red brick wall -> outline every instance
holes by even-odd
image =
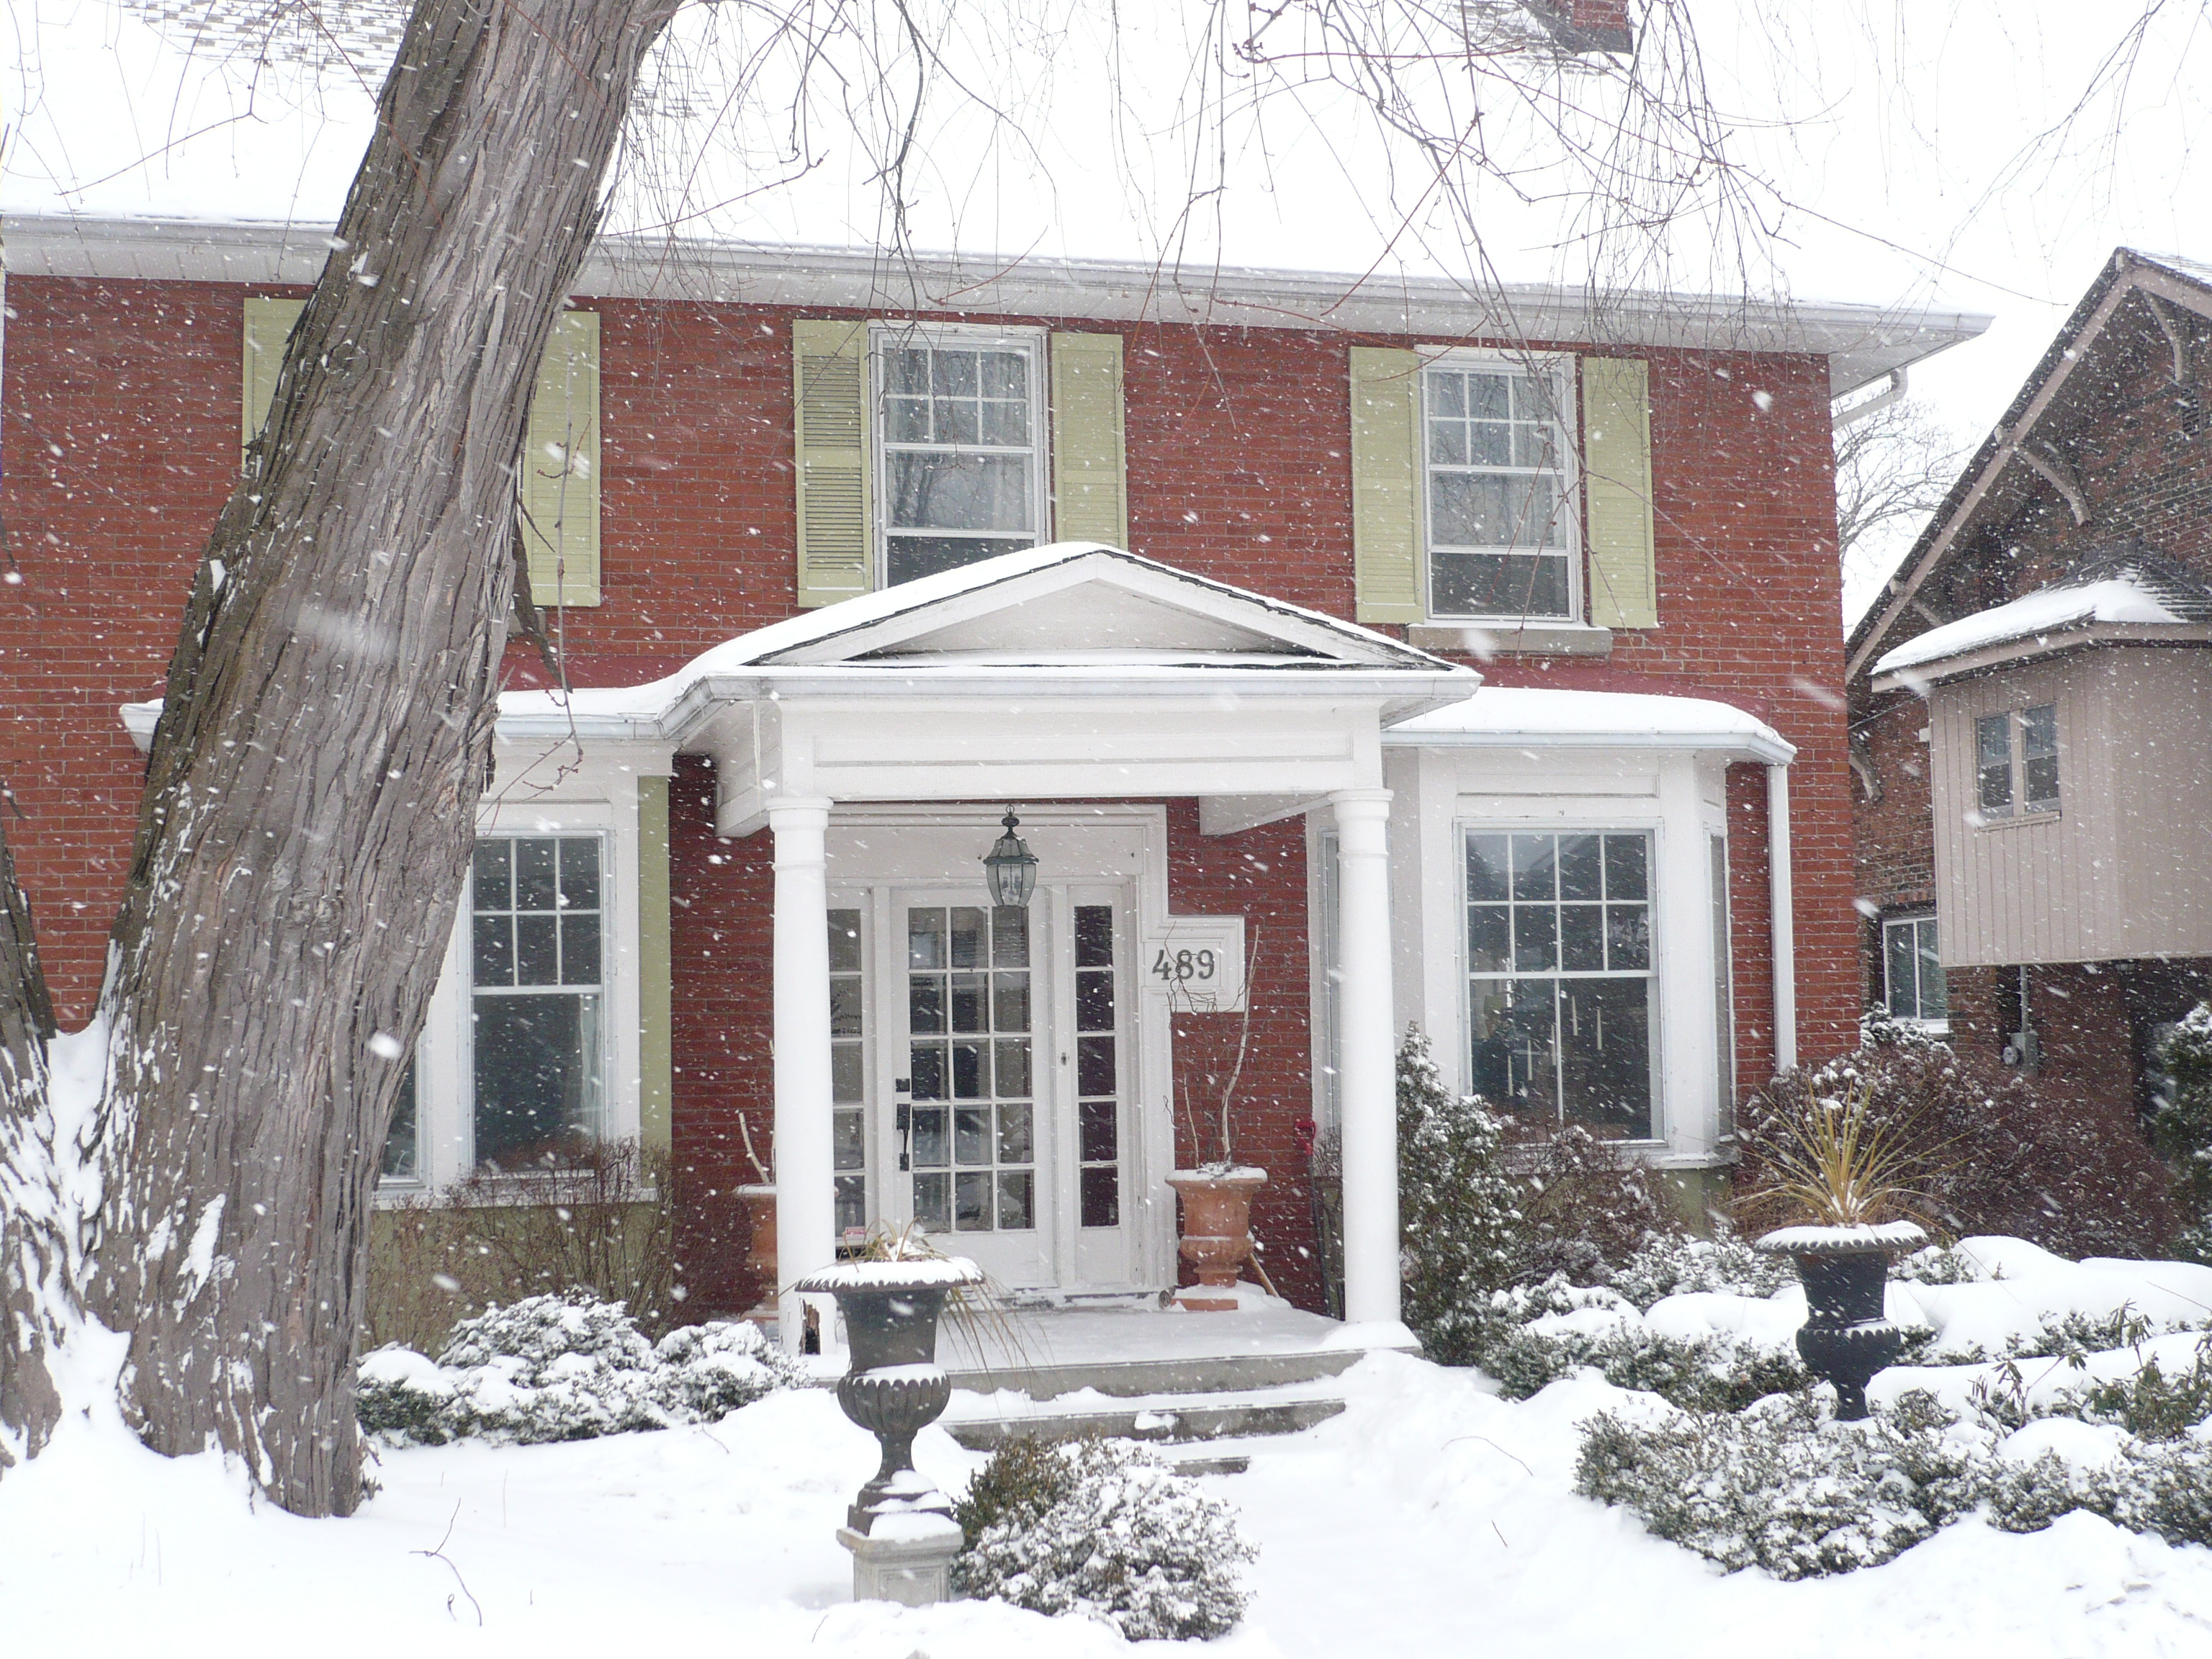
[[[21,581],[0,586],[0,769],[26,816],[10,823],[65,1019],[88,1015],[130,839],[140,764],[114,718],[117,702],[156,694],[191,569],[237,460],[240,289],[210,285],[17,279],[10,283],[1,505]],[[1802,749],[1793,783],[1802,1050],[1815,1059],[1846,1041],[1857,1007],[1825,368],[1816,358],[1650,351],[1661,629],[1620,635],[1609,662],[1516,659],[1484,665],[1492,683],[1676,692],[1724,698],[1770,720]],[[615,684],[652,678],[719,640],[790,613],[794,600],[788,310],[602,301],[604,606],[557,618],[577,680]],[[1319,331],[1126,327],[1131,528],[1139,551],[1340,616],[1352,610],[1346,337]],[[711,780],[688,762],[675,788],[678,1149],[707,1173],[737,1170],[733,1114],[766,1104],[765,841],[716,846],[700,804]],[[1257,1153],[1278,1176],[1258,1212],[1279,1283],[1310,1300],[1313,1285],[1291,1125],[1307,1114],[1303,851],[1293,825],[1212,842],[1194,836],[1187,804],[1175,808],[1177,908],[1249,907],[1268,944],[1246,1098],[1267,1103]],[[1771,1063],[1762,779],[1737,767],[1729,783],[1741,1081],[1754,1084]]]

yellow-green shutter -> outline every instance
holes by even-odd
[[[1054,540],[1097,542],[1127,549],[1127,532],[1122,337],[1107,333],[1054,333],[1050,337]]]
[[[1649,629],[1658,626],[1647,363],[1641,360],[1586,358],[1582,361],[1584,477],[1589,545],[1590,621],[1600,627]]]
[[[252,295],[243,301],[244,339],[241,414],[241,447],[251,444],[266,422],[289,336],[306,303],[304,300]]]
[[[640,1139],[646,1151],[667,1154],[672,1143],[672,966],[671,920],[670,781],[665,777],[638,779],[639,842],[638,966],[640,993]]]
[[[793,324],[798,539],[797,592],[800,607],[818,607],[865,592],[871,587],[868,430],[868,330],[866,322],[799,319]]]
[[[1425,617],[1419,489],[1419,356],[1410,349],[1353,347],[1349,353],[1356,619],[1363,623],[1418,623]]]
[[[564,311],[559,317],[542,363],[532,406],[522,466],[523,534],[530,556],[533,599],[537,605],[590,606],[600,604],[599,464],[599,318],[593,312]],[[306,302],[299,299],[254,296],[245,300],[240,442],[251,443],[265,422],[289,334]]]
[[[523,538],[528,555],[532,599],[538,606],[596,606],[600,603],[599,444],[599,319],[595,312],[564,311],[558,315],[541,365],[530,413],[522,463]]]

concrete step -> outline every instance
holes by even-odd
[[[1042,1401],[1088,1389],[1114,1398],[1140,1398],[1152,1395],[1240,1392],[1277,1386],[1325,1381],[1340,1375],[1365,1357],[1366,1350],[1348,1348],[1133,1359],[1093,1359],[1066,1363],[1010,1361],[987,1369],[947,1364],[953,1388],[983,1394],[1007,1389]]]
[[[1012,1439],[1028,1437],[1058,1442],[1091,1436],[1176,1443],[1297,1433],[1343,1413],[1344,1401],[1319,1395],[1299,1394],[1288,1397],[1200,1398],[1151,1401],[1122,1408],[946,1416],[942,1425],[957,1443],[971,1450],[989,1451]]]

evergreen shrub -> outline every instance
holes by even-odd
[[[2179,1024],[2162,1046],[2160,1060],[2173,1085],[2154,1115],[2151,1127],[2154,1142],[2174,1173],[2176,1200],[2181,1210],[2183,1228],[2174,1252],[2184,1258],[2212,1264],[2212,1004],[2199,1002]]]
[[[390,1346],[363,1357],[356,1385],[356,1410],[364,1430],[391,1443],[441,1443],[471,1436],[519,1444],[574,1439],[713,1420],[797,1381],[797,1372],[750,1322],[682,1328],[653,1344],[641,1333],[622,1304],[602,1302],[584,1290],[531,1298],[459,1322],[434,1363],[410,1350]]]
[[[1048,1614],[1080,1614],[1104,1622],[1127,1640],[1211,1638],[1233,1629],[1247,1603],[1238,1570],[1257,1554],[1238,1534],[1232,1510],[1147,1451],[1125,1442],[1088,1439],[1054,1445],[1018,1439],[1000,1448],[979,1472],[955,1514],[969,1540],[953,1565],[954,1588],[966,1596],[999,1600]]]

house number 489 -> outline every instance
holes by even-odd
[[[1161,946],[1150,969],[1151,975],[1167,984],[1182,984],[1212,981],[1217,976],[1218,961],[1216,952],[1210,949],[1186,948],[1172,951]]]

